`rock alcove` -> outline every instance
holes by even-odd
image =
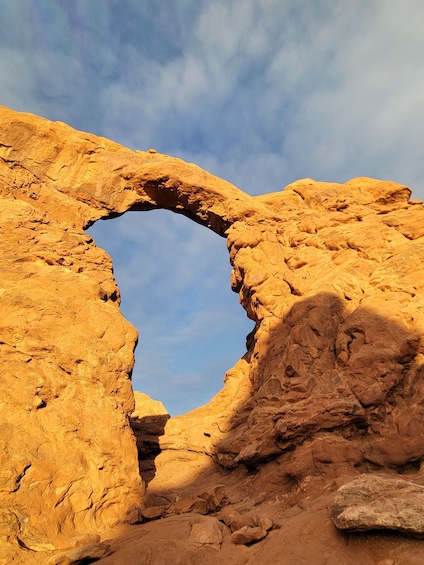
[[[253,562],[280,562],[287,565],[305,558],[304,530],[309,528],[318,555],[323,555],[326,563],[379,563],[392,540],[376,542],[378,560],[368,561],[369,544],[357,537],[354,552],[330,521],[330,507],[338,487],[362,475],[403,475],[419,484],[423,482],[421,463],[424,456],[423,365],[424,302],[424,207],[404,185],[360,177],[343,184],[299,180],[277,193],[253,197],[191,164],[153,152],[133,152],[113,142],[44,119],[2,108],[0,112],[0,211],[1,291],[0,344],[3,369],[0,384],[0,548],[5,560],[21,551],[21,562],[47,562],[44,553],[87,543],[125,521],[139,521],[149,508],[171,516],[156,524],[152,545],[144,535],[142,541],[156,560],[157,551],[173,552],[172,543],[177,544],[184,562],[193,561],[198,550],[224,552],[232,563],[246,563],[246,554],[233,549],[239,544],[265,540],[248,550]],[[227,238],[232,268],[231,283],[255,328],[248,338],[248,351],[226,374],[224,387],[206,406],[168,421],[147,493],[138,471],[137,449],[128,419],[135,406],[130,378],[137,333],[121,314],[111,261],[84,230],[99,219],[158,208],[175,211]],[[363,529],[366,522],[343,521],[345,498],[336,507],[336,524]],[[420,526],[400,523],[397,515],[383,527],[420,533]],[[200,528],[192,517],[173,518],[195,510],[216,515],[204,519]],[[181,541],[157,532],[179,523]],[[422,547],[398,543],[400,560],[404,549],[422,556]],[[290,547],[290,554],[281,561],[281,547]]]

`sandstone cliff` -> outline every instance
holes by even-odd
[[[416,488],[424,478],[419,469],[424,453],[423,381],[424,283],[424,205],[411,199],[409,188],[395,183],[358,177],[342,185],[301,179],[277,193],[253,197],[191,164],[154,152],[134,152],[108,140],[73,130],[69,126],[0,108],[0,238],[1,283],[0,350],[3,369],[0,390],[0,562],[18,554],[22,562],[73,562],[71,557],[57,557],[57,550],[86,545],[125,521],[134,523],[163,515],[167,518],[137,527],[139,563],[160,563],[161,556],[178,551],[183,563],[215,563],[220,552],[234,563],[341,563],[378,563],[387,557],[390,539],[377,538],[371,558],[368,539],[357,538],[349,550],[330,517],[336,489],[361,475],[389,477],[403,473]],[[137,333],[121,314],[110,258],[83,231],[95,221],[133,210],[146,211],[159,207],[183,214],[226,238],[233,270],[232,286],[256,329],[248,336],[246,354],[226,375],[224,388],[209,404],[179,418],[163,419],[164,434],[154,445],[161,449],[143,482],[139,475],[136,442],[128,419],[135,406],[130,379]],[[301,536],[314,527],[314,547],[321,556],[312,562]],[[129,562],[121,541],[115,543],[115,555],[101,559],[105,563]],[[408,542],[410,564],[422,549],[419,542]],[[340,501],[332,508],[337,527],[343,528],[337,517],[345,503]],[[419,526],[402,524],[399,530],[420,534]],[[133,533],[119,530],[124,538],[134,543]],[[366,529],[365,520],[356,520],[357,530]],[[406,547],[400,539],[397,546],[400,556]],[[397,529],[395,519],[385,527]]]

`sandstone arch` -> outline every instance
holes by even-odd
[[[278,193],[253,197],[191,164],[152,152],[133,152],[110,141],[76,131],[65,125],[2,108],[0,112],[0,247],[2,264],[0,338],[3,377],[0,383],[0,435],[5,449],[0,455],[0,540],[16,550],[22,547],[40,551],[66,546],[70,538],[92,531],[102,531],[124,519],[128,508],[143,502],[144,489],[137,471],[137,453],[127,419],[133,405],[130,379],[136,331],[119,314],[119,293],[112,276],[110,259],[94,245],[83,229],[100,218],[159,207],[182,213],[227,238],[233,269],[232,285],[255,326],[246,356],[228,372],[224,389],[207,406],[189,417],[171,422],[162,448],[197,450],[226,470],[259,466],[281,456],[295,478],[315,471],[313,463],[306,467],[301,456],[330,458],[325,448],[309,445],[334,430],[347,444],[344,463],[352,474],[372,464],[389,470],[419,462],[424,455],[424,423],[421,399],[424,263],[424,206],[409,199],[410,189],[395,183],[359,178],[342,185],[302,179]],[[307,376],[315,378],[285,388],[285,381]],[[352,460],[352,444],[358,453]]]

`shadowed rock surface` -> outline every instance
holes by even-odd
[[[160,447],[159,439],[164,433],[165,426],[170,417],[162,402],[151,399],[148,395],[137,391],[134,393],[135,401],[135,409],[130,418],[131,427],[135,436],[137,445],[140,473],[143,480],[146,484],[155,476],[155,459],[161,450]]]
[[[2,367],[0,392],[0,564],[14,558],[23,563],[44,563],[75,547],[94,546],[87,536],[100,534],[113,553],[101,563],[215,563],[218,558],[232,563],[333,564],[421,563],[422,542],[388,534],[345,534],[338,531],[330,518],[337,489],[361,475],[406,478],[411,484],[424,484],[421,462],[424,455],[423,358],[424,300],[424,205],[411,199],[409,188],[396,183],[360,177],[343,184],[299,180],[280,192],[254,197],[193,165],[155,152],[134,152],[112,142],[45,119],[0,108],[0,308],[0,348]],[[109,257],[83,231],[94,222],[133,210],[146,211],[159,207],[183,214],[226,238],[232,267],[232,286],[256,328],[247,338],[247,352],[225,376],[224,388],[205,407],[166,421],[146,487],[139,474],[137,446],[129,420],[135,404],[130,380],[137,332],[119,313],[120,298]]]

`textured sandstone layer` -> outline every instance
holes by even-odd
[[[241,549],[227,552],[233,562],[247,563],[246,556],[270,562],[275,546],[285,542],[284,523],[300,528],[306,500],[318,499],[311,522],[320,525],[323,514],[330,520],[330,493],[362,471],[408,472],[416,482],[423,482],[419,469],[424,454],[423,359],[424,301],[424,205],[409,199],[410,189],[396,183],[360,178],[341,184],[300,180],[278,193],[253,197],[191,164],[153,152],[134,152],[108,140],[76,131],[65,125],[1,108],[0,113],[0,263],[0,351],[3,368],[0,386],[0,438],[4,447],[0,455],[0,557],[22,548],[38,551],[69,547],[73,538],[149,514],[138,507],[147,504],[161,508],[171,529],[182,512],[218,513],[226,505],[245,515],[251,505],[267,508],[267,516],[244,521],[236,531],[222,517],[223,529],[210,517],[204,536],[194,520],[174,527],[188,532],[195,550],[224,554],[234,532]],[[135,406],[130,379],[137,333],[119,312],[119,292],[113,278],[111,260],[83,231],[95,221],[133,210],[145,211],[162,207],[183,214],[226,237],[233,269],[232,286],[256,329],[247,339],[247,353],[226,375],[224,389],[206,406],[167,421],[146,494],[138,472],[137,449],[128,418]],[[305,558],[300,547],[282,564]],[[258,535],[260,549],[243,550]],[[144,526],[159,535],[160,522]],[[329,525],[321,545],[328,546]],[[346,564],[363,557],[359,550]],[[333,557],[340,558],[341,543]],[[28,560],[37,556],[27,550]]]

